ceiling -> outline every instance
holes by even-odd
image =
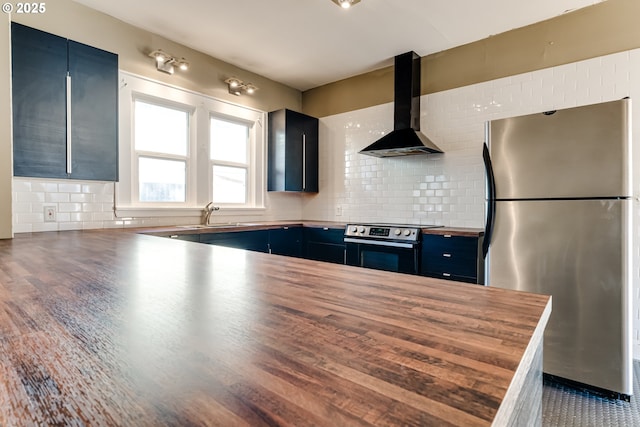
[[[390,65],[394,56],[412,50],[423,56],[461,45],[557,16],[570,11],[595,4],[604,0],[379,0],[364,0],[347,10],[328,0],[73,0],[89,7],[244,69],[303,91],[308,89]]]

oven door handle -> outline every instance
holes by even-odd
[[[354,238],[344,238],[344,243],[354,243],[370,245],[379,246],[383,246],[401,248],[413,249],[415,245],[411,243],[394,242],[390,242],[371,240],[362,239]]]

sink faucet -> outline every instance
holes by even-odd
[[[210,225],[211,214],[212,215],[214,211],[216,211],[220,210],[220,206],[215,206],[214,207],[213,202],[210,202],[205,206],[204,211],[204,225]]]

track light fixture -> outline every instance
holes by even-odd
[[[156,62],[156,67],[158,71],[164,72],[168,74],[173,74],[176,66],[183,71],[187,71],[189,67],[189,63],[183,58],[179,59],[170,54],[165,52],[160,49],[158,49],[151,52],[148,56],[154,58]]]
[[[338,5],[344,9],[348,9],[352,6],[360,2],[362,0],[330,0],[334,3]]]
[[[223,81],[227,84],[229,93],[239,96],[244,93],[249,94],[254,94],[258,88],[250,83],[246,83],[239,79],[235,77],[230,77]]]

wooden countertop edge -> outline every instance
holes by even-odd
[[[503,400],[495,416],[492,426],[507,426],[511,415],[513,412],[519,396],[522,389],[538,348],[542,343],[545,329],[552,311],[552,297],[548,296],[548,302],[536,327],[519,365],[506,392]]]
[[[228,224],[222,224],[209,227],[201,227],[195,226],[191,228],[188,226],[162,226],[143,228],[136,228],[130,230],[143,234],[150,234],[162,236],[174,234],[198,234],[243,231],[277,229],[283,227],[294,227],[298,226],[314,228],[345,229],[346,223],[318,221],[305,221],[271,221],[261,222],[257,221],[251,222]],[[480,237],[484,235],[484,230],[476,228],[450,227],[439,227],[437,228],[423,228],[421,233],[433,235],[447,235],[469,237]]]
[[[474,228],[452,227],[441,227],[437,228],[422,228],[422,234],[439,235],[447,235],[467,237],[479,237],[484,236],[484,229]]]

